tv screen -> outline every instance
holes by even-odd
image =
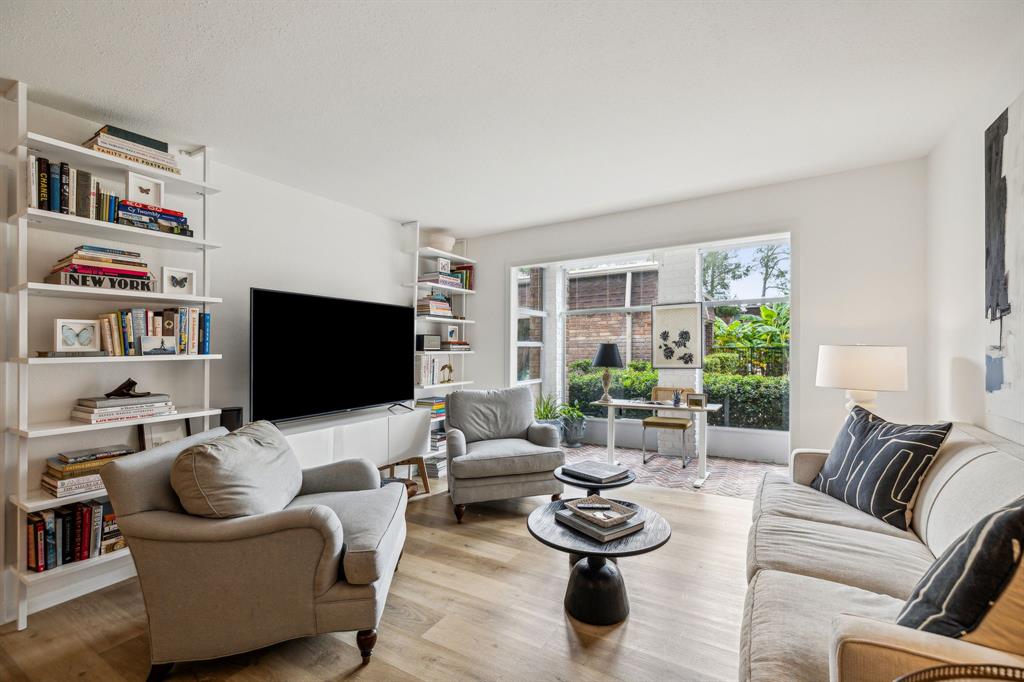
[[[252,288],[250,319],[250,416],[252,420],[284,421],[410,400],[414,394],[414,311],[411,307]]]

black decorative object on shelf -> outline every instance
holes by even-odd
[[[151,392],[138,392],[134,389],[139,383],[129,377],[121,384],[113,390],[105,394],[105,397],[110,398],[120,397],[124,398],[145,397],[151,395]]]

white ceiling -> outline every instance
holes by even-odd
[[[289,2],[56,2],[0,0],[0,76],[25,80],[35,100],[161,138],[210,145],[225,163],[391,218],[421,220],[469,235],[539,224],[923,155],[972,98],[985,90],[987,75],[1024,42],[1024,1],[891,2]]]

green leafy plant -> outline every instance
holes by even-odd
[[[790,337],[790,305],[783,303],[762,305],[759,310],[760,316],[744,314],[728,323],[717,317],[714,321],[714,341],[716,346],[731,346],[753,348],[778,347],[788,345]]]
[[[557,420],[560,416],[558,400],[552,395],[543,396],[538,397],[535,403],[535,418],[539,421]]]
[[[704,368],[705,374],[738,374],[742,363],[740,356],[736,353],[726,352],[715,352],[704,357]]]
[[[594,369],[591,360],[585,359],[581,359],[570,362],[568,366],[568,370],[570,373],[585,374],[590,372]]]
[[[562,404],[558,409],[560,417],[569,422],[576,422],[584,420],[586,416],[578,404]]]

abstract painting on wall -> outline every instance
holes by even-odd
[[[652,366],[656,369],[702,369],[703,351],[703,307],[700,302],[675,304],[658,304],[652,306]]]
[[[1021,94],[987,129],[985,135],[985,285],[986,349],[985,365],[986,414],[1018,424],[1024,423],[1024,94]]]

